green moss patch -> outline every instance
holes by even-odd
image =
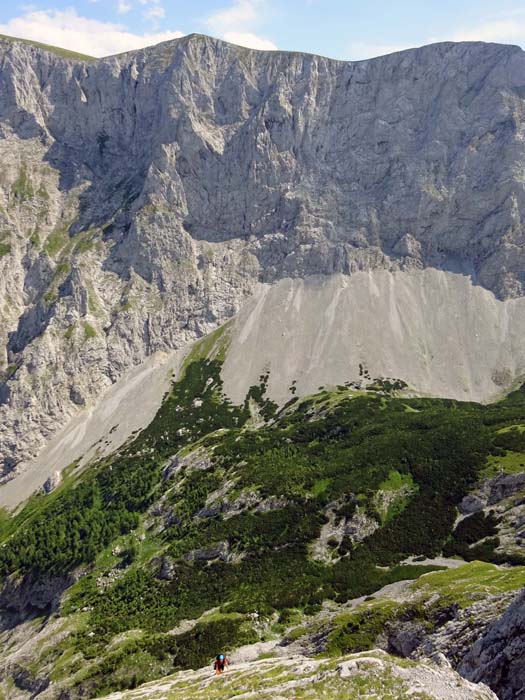
[[[44,248],[47,253],[52,257],[56,256],[69,242],[69,237],[68,233],[69,229],[69,225],[63,225],[52,232],[45,241]]]
[[[35,195],[32,182],[24,165],[20,170],[19,174],[12,186],[12,193],[16,199],[22,202],[33,199]]]
[[[525,453],[521,452],[508,451],[501,455],[496,456],[492,455],[488,458],[485,466],[480,475],[482,479],[489,479],[502,474],[512,474],[525,472]]]
[[[84,336],[85,340],[89,340],[96,337],[97,335],[96,330],[88,322],[84,322]]]
[[[486,562],[475,561],[463,566],[426,575],[411,585],[414,591],[422,591],[435,592],[442,596],[453,600],[463,608],[486,596],[517,590],[525,586],[525,567],[502,568]]]

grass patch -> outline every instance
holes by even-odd
[[[510,451],[500,456],[490,455],[480,475],[481,479],[488,479],[493,478],[501,474],[513,474],[525,472],[525,454],[521,452],[516,452]]]
[[[411,584],[411,588],[415,591],[422,591],[435,592],[442,596],[453,600],[462,607],[466,607],[485,596],[505,593],[510,591],[519,590],[525,586],[525,566],[520,566],[509,568],[502,568],[486,562],[475,561],[456,568],[428,574]]]
[[[223,394],[220,358],[226,339],[223,326],[207,342],[194,345],[179,381],[175,382],[152,422],[130,442],[45,498],[36,496],[2,532],[4,546],[0,548],[0,575],[38,576],[64,573],[84,564],[93,569],[72,587],[61,613],[66,616],[88,609],[85,627],[76,637],[74,649],[88,661],[76,679],[86,697],[128,686],[178,665],[200,663],[199,649],[223,646],[223,632],[255,612],[267,617],[290,609],[314,612],[325,599],[340,602],[371,593],[390,582],[418,577],[432,569],[398,564],[409,555],[435,556],[451,541],[459,501],[475,486],[489,456],[520,449],[521,432],[500,430],[519,423],[525,411],[525,390],[514,392],[505,400],[489,406],[438,399],[403,399],[382,395],[342,395],[335,404],[307,398],[254,429],[247,402],[236,407]],[[344,542],[338,562],[328,565],[309,558],[311,543],[319,537],[329,503],[357,503],[380,527],[361,543]],[[344,635],[360,648],[368,648],[382,613],[374,607],[374,613],[345,624]],[[219,608],[219,617],[181,643],[164,637],[182,620],[196,620],[212,608]],[[377,494],[403,494],[403,505],[382,519],[377,512]],[[200,560],[189,554],[222,545],[233,561]],[[96,577],[117,570],[119,577],[101,596]],[[159,578],[160,556],[169,555],[173,571],[169,580]],[[144,634],[136,639],[125,638],[126,647],[115,645],[115,636],[139,629]],[[264,402],[265,375],[250,397]],[[166,463],[174,464],[174,455],[178,455],[178,468],[165,473]],[[267,498],[274,504],[265,512],[257,506]],[[232,503],[249,496],[246,506],[232,509]],[[117,542],[124,552],[116,558],[111,551]],[[433,580],[427,576],[415,585],[430,586]],[[446,589],[446,578],[432,585]],[[409,612],[431,622],[417,609]],[[514,568],[516,577],[523,576],[523,569]],[[472,581],[464,595],[472,596]],[[457,570],[442,574],[457,577]],[[191,457],[197,443],[201,451]],[[511,585],[498,580],[493,586]]]
[[[68,233],[69,229],[69,224],[66,224],[54,230],[48,237],[45,242],[44,248],[47,253],[52,257],[56,256],[70,241]]]
[[[188,367],[195,362],[210,360],[215,360],[222,361],[226,352],[229,341],[226,332],[230,323],[226,323],[210,334],[195,342],[191,349],[185,358],[181,369],[180,376],[183,377]]]
[[[511,432],[525,433],[525,425],[523,424],[518,424],[516,425],[507,426],[503,428],[502,428],[497,431],[497,434],[505,434]]]
[[[410,473],[401,473],[397,470],[393,470],[388,473],[388,478],[380,484],[374,503],[376,509],[383,524],[386,524],[402,513],[408,504],[410,499],[418,489]]]
[[[96,61],[96,58],[69,50],[35,41],[13,37],[6,35],[0,34],[0,39],[11,42],[15,42],[30,45],[53,53],[63,58],[80,61]]]
[[[87,253],[95,247],[95,239],[98,233],[98,229],[89,229],[78,234],[72,239],[73,247],[73,254],[77,255],[81,255]]]
[[[34,191],[32,183],[25,166],[22,167],[16,180],[12,186],[12,192],[16,199],[23,202],[34,198]]]
[[[378,637],[384,630],[386,624],[396,618],[401,607],[400,605],[391,601],[375,601],[370,604],[361,606],[357,610],[339,615],[335,620],[335,628],[328,636],[326,652],[334,657],[345,653],[366,651],[374,648]]]
[[[85,340],[89,340],[94,338],[98,335],[96,331],[88,322],[84,322],[84,336]]]
[[[5,375],[7,380],[12,378],[16,373],[20,367],[16,364],[11,364],[6,368]]]

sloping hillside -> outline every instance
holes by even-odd
[[[163,676],[175,669],[205,665],[218,649],[282,638],[293,622],[307,625],[295,638],[311,635],[307,617],[320,614],[313,636],[325,629],[312,651],[353,652],[379,644],[382,609],[345,622],[349,629],[336,638],[330,636],[339,623],[333,616],[323,622],[324,606],[340,606],[394,583],[416,578],[443,565],[442,554],[515,567],[482,574],[485,588],[479,588],[475,568],[472,582],[440,583],[444,599],[426,608],[413,589],[405,606],[390,608],[389,618],[400,631],[407,620],[427,633],[444,634],[446,624],[458,624],[461,653],[452,651],[449,660],[457,665],[485,629],[454,620],[473,589],[486,614],[472,616],[486,625],[500,615],[524,583],[525,541],[518,526],[525,514],[521,498],[525,453],[525,394],[522,388],[498,403],[486,405],[406,396],[401,384],[372,381],[366,390],[342,386],[305,398],[293,397],[282,410],[266,395],[269,375],[262,375],[241,404],[232,403],[225,394],[220,372],[228,343],[227,328],[196,345],[151,424],[116,452],[85,468],[69,468],[63,481],[51,494],[33,497],[15,517],[4,520],[0,553],[0,609],[12,632],[5,631],[4,676],[49,694],[66,692],[70,698],[98,695]],[[395,628],[384,644],[394,643]]]
[[[523,373],[520,305],[495,302],[522,298],[523,288],[523,133],[524,55],[520,48],[478,43],[438,44],[354,64],[298,53],[250,51],[203,36],[194,35],[146,49],[96,61],[77,60],[18,41],[0,39],[0,156],[4,165],[0,186],[0,455],[4,476],[27,468],[55,434],[83,411],[94,410],[105,391],[155,353],[177,351],[232,318],[261,284],[277,284],[266,298],[271,312],[292,287],[317,274],[327,277],[326,286],[304,281],[305,300],[323,319],[305,313],[294,321],[294,336],[317,354],[323,351],[318,336],[337,331],[329,318],[341,319],[341,331],[328,347],[340,346],[344,328],[352,335],[341,343],[351,358],[331,356],[332,370],[309,366],[293,346],[283,359],[284,377],[309,393],[308,370],[320,384],[353,380],[364,355],[370,356],[370,372],[403,379],[419,391],[486,400],[514,386]],[[369,320],[381,321],[385,355],[374,349]],[[273,337],[265,337],[260,359],[271,362]],[[444,276],[420,277],[420,269],[440,270]],[[397,273],[392,277],[356,275],[384,270]],[[460,370],[450,371],[449,356],[461,359]],[[475,306],[479,316],[467,315],[465,301]],[[239,401],[243,389],[228,382]],[[378,305],[375,288],[387,297]],[[273,383],[281,375],[273,362]],[[335,295],[342,306],[334,316]],[[421,334],[419,350],[412,335]]]
[[[302,698],[325,698],[331,700],[404,700],[410,698],[414,700],[496,700],[496,696],[487,688],[472,684],[462,679],[450,669],[434,667],[428,664],[401,661],[377,651],[369,654],[353,655],[330,661],[306,659],[301,657],[280,659],[266,659],[261,661],[236,665],[222,678],[213,678],[208,668],[199,672],[180,674],[157,684],[150,684],[130,693],[119,693],[109,696],[110,700],[157,700],[161,698],[169,700],[226,700],[233,697],[248,700]]]

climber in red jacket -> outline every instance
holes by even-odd
[[[216,675],[219,675],[223,673],[225,669],[229,664],[229,660],[227,658],[224,654],[218,654],[214,662],[213,666],[215,670]]]

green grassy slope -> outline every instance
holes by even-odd
[[[227,700],[238,697],[259,700],[271,698],[306,700],[405,700],[410,697],[416,700],[433,700],[444,697],[466,700],[485,700],[494,696],[463,681],[451,671],[440,671],[424,663],[398,659],[387,654],[376,651],[372,653],[344,656],[338,659],[273,658],[231,666],[228,672],[218,678],[212,676],[207,668],[193,673],[174,675],[162,682],[149,685],[122,695],[127,700]]]
[[[525,389],[520,389],[502,401],[489,406],[434,399],[399,398],[384,391],[354,393],[345,387],[291,403],[282,411],[265,399],[266,375],[251,389],[244,404],[236,407],[223,396],[220,370],[225,348],[220,333],[193,352],[151,425],[117,453],[76,476],[74,470],[51,496],[35,496],[17,516],[0,520],[0,576],[16,576],[26,581],[45,576],[58,576],[81,566],[84,574],[65,596],[59,615],[73,633],[47,649],[38,663],[58,681],[68,683],[72,695],[97,695],[161,676],[174,669],[204,665],[217,647],[254,642],[284,624],[292,609],[308,615],[317,612],[325,599],[341,603],[401,579],[416,578],[430,568],[399,564],[408,555],[434,556],[446,549],[482,559],[500,562],[493,522],[476,522],[476,539],[464,541],[453,531],[457,504],[479,479],[490,460],[509,451],[525,454],[525,432],[505,429],[525,422]],[[325,559],[312,557],[312,547],[330,521],[349,526],[356,518],[374,524],[362,542],[343,527],[339,537],[327,537]],[[487,536],[480,548],[470,545]],[[258,420],[251,420],[255,406]]]
[[[30,40],[13,37],[6,35],[0,34],[0,40],[5,40],[11,42],[18,42],[26,44],[51,52],[63,58],[80,61],[91,61],[98,60],[94,57],[90,56],[65,49]]]

